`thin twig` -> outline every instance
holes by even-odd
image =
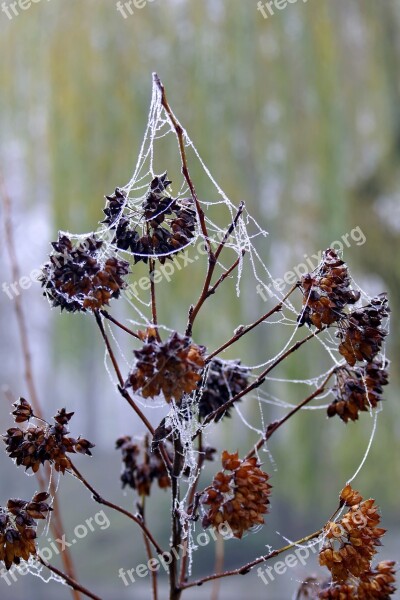
[[[126,400],[142,421],[153,437],[154,436],[155,430],[146,417],[131,397],[129,393],[124,386],[124,382],[119,366],[104,328],[99,313],[95,310],[95,316],[97,324],[100,330],[110,357],[119,382],[118,389],[120,393]],[[171,468],[171,462],[163,444],[160,444],[159,448],[168,468]]]
[[[155,260],[149,257],[149,273],[150,285],[151,307],[153,324],[156,332],[157,341],[161,341],[160,335],[158,329],[158,322],[157,309],[156,294],[154,277],[155,267]],[[149,227],[147,223],[147,230],[148,236],[150,232]]]
[[[30,349],[29,337],[23,308],[21,295],[18,292],[13,299],[19,332],[23,356],[24,368],[25,366],[24,375],[32,406],[37,415],[41,415],[41,408],[33,373],[32,356]],[[11,212],[12,203],[5,186],[2,174],[0,173],[0,188],[3,201],[4,213],[5,239],[10,262],[13,281],[18,282],[21,276],[15,244]]]
[[[327,328],[325,328],[313,332],[303,339],[298,341],[285,352],[274,360],[256,379],[255,381],[208,415],[203,421],[202,426],[203,427],[225,412],[236,402],[245,395],[254,389],[255,389],[264,383],[266,376],[280,363],[304,344],[319,334]],[[197,432],[194,437],[198,436]]]
[[[297,284],[295,284],[288,292],[280,302],[273,308],[251,324],[244,327],[240,327],[235,333],[233,337],[209,355],[207,357],[206,362],[208,362],[214,357],[236,342],[245,335],[264,321],[265,321],[275,313],[280,312],[285,302],[289,297],[297,288]]]
[[[151,569],[152,588],[153,600],[158,600],[158,590],[157,571]],[[146,534],[143,532],[143,537],[147,555],[149,561],[153,560],[153,555],[149,540]],[[141,508],[141,512],[144,524],[146,523],[145,512],[145,500],[146,498],[143,494],[142,499]]]
[[[295,414],[308,404],[315,398],[325,391],[326,385],[337,369],[336,365],[329,373],[320,386],[310,395],[306,398],[281,419],[270,424],[267,428],[264,435],[259,440],[252,450],[246,456],[246,460],[252,457],[272,436],[277,430]]]
[[[113,366],[119,382],[119,386],[123,387],[124,383],[124,379],[123,378],[117,361],[113,351],[107,335],[104,328],[101,317],[97,309],[94,314],[97,324],[100,330]]]
[[[155,430],[147,418],[131,397],[124,385],[124,381],[116,358],[107,335],[105,331],[101,317],[98,311],[94,311],[95,319],[101,333],[118,379],[119,385],[117,386],[119,391],[122,396],[136,413],[144,424],[153,437],[154,436]],[[168,469],[170,470],[172,466],[170,459],[163,443],[160,443],[159,448]]]
[[[224,544],[224,540],[222,536],[218,535],[216,542],[215,555],[215,559],[214,572],[219,573],[223,572],[224,558],[224,552],[225,548]],[[218,579],[214,581],[212,591],[211,600],[218,600],[220,588],[220,580]]]
[[[242,250],[241,254],[227,271],[223,273],[213,286],[209,288],[208,296],[210,296],[215,293],[216,290],[219,286],[236,268],[239,264],[241,259],[243,258],[245,254],[245,250]]]
[[[113,317],[105,310],[100,310],[100,312],[104,318],[108,319],[109,320],[116,325],[125,332],[139,340],[141,340],[140,336],[136,333],[118,321]]]
[[[201,432],[198,438],[198,450],[197,469],[197,473],[195,479],[189,492],[187,504],[189,510],[191,510],[193,515],[196,508],[194,502],[203,464],[205,460],[205,453],[203,449],[203,437]],[[188,542],[187,537],[185,537],[184,542],[184,548],[182,556],[181,568],[180,577],[180,584],[184,583],[186,579],[186,575],[188,558],[188,554],[187,550]]]
[[[211,296],[219,285],[240,262],[240,256],[227,273],[210,289],[212,279],[218,258],[231,234],[235,229],[244,209],[244,203],[240,203],[238,210],[232,222],[225,233],[215,253],[209,257],[208,267],[202,291],[196,305],[190,308],[186,335],[191,335],[194,322],[200,310],[207,298]]]
[[[168,103],[164,86],[161,81],[157,73],[153,73],[153,81],[157,86],[161,94],[161,103],[175,131],[178,141],[181,160],[182,173],[189,187],[193,201],[195,205],[200,225],[207,248],[210,258],[213,254],[205,220],[205,216],[198,199],[196,191],[189,172],[185,148],[185,143],[184,139],[186,133],[174,114]]]
[[[121,394],[127,401],[145,425],[152,435],[154,435],[154,429],[146,417],[130,396],[129,392],[124,387],[124,381],[117,361],[109,340],[104,328],[101,317],[98,311],[94,311],[95,319],[101,333],[116,374],[119,382],[118,389]]]
[[[112,509],[124,515],[135,522],[141,529],[144,534],[146,535],[157,551],[157,553],[162,554],[163,552],[160,546],[156,541],[151,533],[148,529],[143,520],[128,511],[122,507],[104,499],[85,478],[70,460],[70,467],[71,471],[92,494],[94,500],[99,503]]]
[[[240,218],[244,210],[244,202],[240,202],[240,203],[235,216],[232,221],[224,235],[215,253],[216,261],[219,257],[226,243],[233,232],[236,228]]]
[[[44,566],[61,578],[75,591],[80,592],[86,596],[95,600],[102,600],[100,597],[94,594],[84,587],[78,583],[71,577],[49,563],[40,556],[38,556],[38,561]]]
[[[14,300],[15,311],[23,357],[24,369],[24,376],[31,404],[35,413],[39,419],[43,420],[43,414],[36,386],[27,324],[24,313],[21,295],[16,294]],[[2,172],[0,170],[0,192],[3,200],[4,216],[5,237],[7,250],[9,257],[13,281],[18,282],[21,276],[14,236],[14,231],[12,221],[12,203],[3,178]],[[51,468],[46,464],[45,468],[47,477],[50,482],[50,492],[53,499],[53,517],[50,525],[56,539],[61,538],[63,534],[64,530],[57,493],[56,485],[51,476]],[[70,551],[66,548],[62,555],[62,560],[65,568],[69,576],[76,579],[75,569],[72,557]],[[42,474],[38,471],[36,475],[41,490],[45,491],[47,486]],[[74,588],[71,592],[74,600],[80,600],[80,595]]]
[[[161,103],[175,131],[177,138],[180,152],[182,171],[184,177],[190,190],[193,201],[195,205],[201,229],[206,245],[208,256],[208,268],[202,292],[196,305],[189,312],[188,324],[186,334],[191,335],[193,323],[202,305],[208,296],[209,288],[218,257],[231,233],[236,225],[244,206],[242,202],[239,207],[238,212],[234,220],[220,244],[215,254],[213,252],[206,224],[204,212],[200,204],[195,187],[189,173],[185,147],[185,139],[186,133],[174,114],[167,100],[165,88],[157,74],[153,72],[153,79],[159,90],[161,95]]]
[[[236,575],[244,575],[251,571],[254,566],[267,561],[299,545],[307,542],[319,537],[323,533],[324,529],[319,529],[319,530],[295,542],[289,544],[277,550],[275,550],[248,563],[241,567],[221,573],[216,573],[196,580],[185,584],[181,586],[182,590],[201,585],[209,581]]]
[[[178,573],[178,567],[179,551],[181,540],[181,529],[180,516],[177,510],[180,495],[179,480],[182,468],[183,450],[180,438],[177,436],[174,440],[174,458],[171,476],[171,526],[172,528],[171,543],[173,549],[171,562],[169,566],[170,594],[170,600],[179,600],[181,593],[179,586]]]
[[[158,600],[157,574],[157,570],[151,569],[152,590],[153,600]],[[143,532],[143,537],[146,550],[147,556],[150,562],[153,558],[153,555],[151,549],[150,543],[148,538]]]

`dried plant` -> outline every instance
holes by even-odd
[[[205,492],[202,500],[203,504],[210,505],[210,509],[203,518],[202,523],[205,528],[212,526],[218,527],[222,523],[228,523],[235,537],[240,539],[246,531],[257,525],[264,524],[264,515],[268,509],[270,489],[271,487],[268,483],[269,476],[260,469],[260,465],[255,457],[239,460],[238,453],[232,454],[226,451],[222,452],[222,464],[224,471],[217,473],[209,489]],[[226,475],[225,471],[232,472]]]
[[[342,491],[340,497],[341,505],[349,509],[343,517],[333,522],[328,522],[323,531],[323,542],[319,557],[319,561],[322,566],[327,567],[331,574],[331,578],[327,580],[311,579],[308,585],[302,586],[299,590],[298,598],[308,598],[324,600],[388,600],[395,591],[395,561],[381,561],[373,568],[372,560],[381,545],[381,539],[387,530],[378,527],[380,520],[378,508],[373,499],[364,500],[360,494],[348,485]]]
[[[250,572],[253,568],[297,546],[312,541],[321,543],[320,564],[328,568],[332,577],[327,583],[310,578],[300,588],[298,598],[387,598],[394,593],[394,562],[380,562],[374,567],[371,563],[384,532],[374,500],[365,500],[347,484],[340,495],[340,504],[326,526],[284,547],[247,562],[233,571],[221,570],[196,580],[191,577],[188,555],[196,521],[206,529],[226,524],[237,539],[268,522],[268,507],[273,494],[270,476],[258,453],[275,432],[315,399],[331,394],[328,416],[338,415],[345,423],[358,420],[360,412],[375,412],[382,399],[382,387],[388,383],[388,363],[383,352],[389,311],[387,297],[383,294],[365,303],[343,259],[333,247],[324,251],[320,265],[295,283],[273,308],[248,325],[242,325],[214,351],[196,342],[198,316],[227,279],[243,272],[245,254],[251,255],[250,266],[257,256],[246,228],[253,222],[242,202],[237,208],[225,200],[231,216],[220,232],[206,215],[191,178],[186,151],[191,142],[169,106],[164,87],[155,74],[151,124],[160,118],[176,134],[183,176],[182,192],[174,195],[167,171],[155,174],[152,165],[146,187],[140,174],[144,148],[131,183],[107,196],[101,231],[84,237],[61,233],[41,273],[43,292],[53,307],[73,313],[86,312],[97,326],[116,375],[118,393],[129,404],[145,430],[141,440],[134,439],[129,431],[115,443],[124,463],[120,481],[136,495],[138,512],[132,513],[102,497],[78,470],[71,459],[74,453],[90,454],[94,445],[85,439],[70,437],[68,427],[72,414],[61,408],[51,424],[35,411],[31,401],[21,398],[12,413],[17,426],[8,429],[4,437],[7,453],[19,465],[38,473],[49,465],[62,474],[76,476],[98,502],[122,514],[141,528],[149,561],[154,559],[153,550],[162,555],[166,548],[154,538],[145,509],[145,498],[160,489],[171,493],[171,535],[168,548],[174,548],[169,566],[169,600],[178,600],[187,589],[213,580]],[[217,450],[206,445],[207,430],[222,427],[242,399],[249,398],[254,390],[260,391],[270,372],[309,342],[321,341],[325,333],[330,355],[338,356],[328,371],[314,378],[315,390],[277,421],[270,422],[242,459],[234,441],[230,448],[220,448],[222,471],[215,467],[212,476],[204,468],[206,461],[211,462]],[[185,332],[162,325],[158,319],[157,285],[162,285],[156,265],[166,266],[200,239],[207,269],[199,299],[188,308]],[[47,495],[38,494],[29,502],[11,499],[0,513],[1,559],[7,567],[36,555],[36,519],[43,519],[51,510]],[[240,359],[226,360],[219,355],[257,327],[287,310],[292,315],[293,335],[284,349],[257,369],[245,366]],[[135,306],[135,296],[128,290],[138,264],[148,270],[149,314],[138,329],[119,321],[110,311],[110,301],[123,298],[126,293]],[[123,373],[107,327],[119,329],[134,347],[132,367]],[[41,564],[63,578],[75,590],[96,600],[97,596],[39,557]],[[142,406],[166,406],[168,416],[151,423]],[[158,572],[152,572],[152,598],[158,598]],[[139,198],[131,197],[134,180],[146,191]],[[301,326],[307,326],[307,336],[292,340]],[[234,250],[234,261],[222,262]],[[187,269],[198,270],[194,259]],[[339,520],[341,508],[349,509]],[[179,565],[179,549],[185,549]],[[212,328],[213,314],[207,321]]]

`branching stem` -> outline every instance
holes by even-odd
[[[186,133],[174,114],[167,100],[165,89],[157,73],[153,73],[153,80],[157,86],[161,96],[161,103],[175,131],[178,141],[181,160],[182,173],[190,190],[193,201],[195,205],[202,233],[206,244],[209,257],[213,257],[213,254],[205,220],[205,216],[198,199],[195,187],[189,173],[185,147],[185,137]]]
[[[244,209],[244,203],[240,203],[238,210],[232,222],[225,233],[215,253],[209,256],[208,267],[202,291],[196,305],[190,309],[186,334],[191,335],[194,322],[201,308],[207,299],[214,293],[217,288],[239,263],[240,256],[235,262],[228,272],[223,274],[223,275],[212,288],[211,285],[212,279],[217,262],[218,259],[225,245],[231,234],[235,229]]]
[[[42,558],[43,557],[38,556],[38,560],[41,564],[47,568],[55,574],[60,577],[75,591],[80,592],[86,596],[95,600],[102,600],[100,597],[89,591],[89,590],[78,583],[71,577],[65,573],[64,573],[57,568],[52,565]]]
[[[197,488],[201,474],[201,472],[205,459],[205,453],[203,449],[203,437],[201,432],[198,438],[198,451],[197,470],[197,474],[195,479],[192,485],[189,493],[187,502],[188,510],[192,510],[192,514],[193,516],[197,508],[194,503]],[[184,543],[184,550],[182,558],[180,577],[180,584],[184,583],[186,579],[188,557],[187,548],[188,542],[186,537]]]
[[[136,333],[127,327],[125,326],[113,317],[105,310],[100,310],[100,314],[105,318],[109,320],[117,326],[122,330],[139,340],[141,340],[140,336]]]
[[[122,507],[104,499],[85,478],[70,460],[70,470],[92,494],[94,500],[99,503],[112,509],[124,515],[135,522],[140,527],[142,531],[147,537],[157,551],[158,554],[162,554],[163,551],[141,518],[128,511]]]
[[[313,332],[306,337],[292,345],[288,350],[274,360],[255,380],[255,381],[211,413],[204,419],[202,426],[205,426],[221,415],[242,397],[258,387],[264,382],[266,377],[274,368],[308,341],[327,329],[324,328]],[[197,433],[194,437],[198,435]]]
[[[157,576],[158,574],[156,570],[151,570],[152,588],[153,600],[158,600],[158,580]],[[143,537],[147,555],[149,561],[153,560],[153,555],[151,547],[148,536],[143,532]],[[143,495],[141,505],[141,513],[143,521],[143,524],[146,524],[145,501],[146,497],[147,496]]]
[[[319,530],[297,541],[287,545],[277,550],[275,550],[250,562],[239,568],[226,571],[222,573],[216,573],[196,580],[185,584],[181,586],[181,589],[187,589],[192,587],[199,586],[209,581],[215,580],[236,575],[244,575],[251,571],[255,566],[271,559],[299,545],[317,538],[323,533],[324,529],[319,529]]]
[[[230,339],[217,349],[208,356],[206,362],[208,362],[214,357],[222,352],[241,338],[255,328],[264,321],[265,321],[274,314],[281,311],[284,304],[293,292],[297,289],[298,285],[296,283],[287,293],[281,301],[274,307],[269,311],[263,315],[253,323],[244,327],[240,327]]]
[[[328,382],[337,369],[335,366],[329,373],[320,386],[310,395],[306,398],[281,419],[270,424],[267,428],[264,435],[259,440],[252,450],[247,454],[246,459],[251,458],[272,436],[278,429],[294,415],[318,396],[325,391],[326,386]]]

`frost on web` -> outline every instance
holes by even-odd
[[[36,557],[30,557],[28,561],[25,561],[21,566],[14,566],[13,573],[7,576],[10,582],[18,580],[21,576],[25,576],[27,573],[38,578],[45,583],[54,582],[58,584],[67,585],[65,579],[53,572],[47,569],[45,565],[38,561]]]
[[[314,399],[301,410],[327,410],[344,420],[355,420],[360,412],[370,412],[372,431],[368,447],[355,474],[348,474],[351,482],[363,466],[374,437],[380,404],[376,386],[385,384],[383,372],[387,366],[383,333],[388,315],[385,297],[371,298],[353,282],[344,267],[339,254],[330,248],[325,252],[319,265],[292,288],[283,291],[275,282],[261,255],[260,247],[267,233],[239,201],[232,201],[217,183],[189,137],[165,102],[162,87],[155,75],[147,126],[134,171],[130,181],[107,196],[104,218],[96,232],[78,235],[62,232],[56,247],[57,258],[44,272],[42,284],[53,305],[72,311],[93,312],[121,296],[131,307],[129,327],[138,328],[145,350],[135,352],[133,365],[118,344],[109,321],[104,324],[125,365],[131,369],[128,381],[136,403],[158,410],[167,400],[169,412],[157,442],[178,436],[182,449],[182,494],[177,506],[189,549],[189,566],[192,560],[194,524],[185,513],[191,490],[199,475],[199,453],[196,441],[201,431],[204,448],[213,425],[229,412],[236,412],[245,427],[267,441],[269,406],[288,412],[296,408],[285,399],[285,389],[292,384]],[[135,270],[147,266],[156,286],[185,267],[190,281],[190,269],[205,268],[210,254],[216,256],[216,267],[209,285],[218,287],[228,278],[235,278],[237,298],[245,287],[252,286],[254,293],[266,298],[265,315],[255,318],[268,334],[272,327],[280,326],[282,341],[279,351],[254,365],[225,360],[222,347],[217,351],[207,348],[205,352],[190,339],[191,329],[177,338],[167,323],[155,323],[151,292],[139,293],[135,281]],[[323,373],[310,373],[308,378],[292,380],[277,377],[273,370],[308,337],[318,346],[331,367]],[[162,375],[163,356],[173,361],[174,353],[191,357],[193,369],[184,374],[194,382],[178,397],[174,390],[167,392],[168,383]],[[73,252],[77,279],[64,281],[57,261],[62,263],[64,251]],[[201,173],[208,184],[207,190],[195,191],[187,171]],[[245,395],[246,403],[257,406],[257,414],[249,415],[235,397]],[[161,376],[149,372],[150,356],[158,365]],[[116,384],[109,358],[106,353],[105,362],[110,378]],[[267,442],[255,448],[256,456],[269,451]],[[241,326],[230,334],[239,339],[248,328]],[[218,398],[210,392],[210,379],[219,390]],[[175,267],[182,256],[185,266]],[[124,286],[128,270],[130,284]],[[80,267],[86,276],[79,280]],[[282,398],[278,393],[280,383],[283,387]]]

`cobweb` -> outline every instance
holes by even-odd
[[[30,558],[20,566],[17,565],[13,567],[13,573],[8,576],[11,581],[17,581],[20,576],[26,575],[27,571],[32,575],[40,579],[45,583],[53,582],[64,585],[68,585],[63,578],[52,571],[48,570],[45,566],[39,562],[35,556],[30,556]]]
[[[254,381],[261,371],[278,360],[308,330],[299,328],[298,317],[301,306],[299,291],[285,299],[289,287],[283,290],[277,284],[261,255],[263,243],[268,234],[247,210],[245,206],[219,257],[213,281],[217,281],[237,260],[239,265],[228,278],[235,279],[235,292],[238,299],[245,288],[248,296],[251,289],[254,297],[264,300],[261,310],[266,312],[278,302],[282,302],[282,309],[262,324],[266,338],[276,339],[275,333],[279,324],[281,345],[278,353],[256,364],[246,365]],[[146,224],[142,215],[142,206],[152,180],[166,171],[172,181],[171,194],[177,200],[192,198],[186,179],[181,173],[178,140],[175,128],[163,106],[161,89],[154,81],[151,103],[146,129],[132,177],[127,184],[120,188],[126,195],[123,209],[112,225],[102,223],[96,231],[96,237],[104,242],[100,252],[102,261],[116,254],[132,262],[132,253],[118,248],[114,242],[115,228],[123,217],[128,216],[140,233],[145,233]],[[205,445],[214,424],[203,427],[199,419],[195,392],[179,406],[172,401],[166,423],[178,432],[185,451],[180,501],[176,507],[182,516],[182,526],[187,538],[190,569],[192,562],[192,552],[196,547],[194,534],[195,524],[187,520],[185,509],[190,488],[198,476],[198,451],[193,439],[201,429]],[[259,436],[263,436],[270,419],[270,410],[287,412],[296,406],[287,400],[289,386],[308,391],[304,397],[316,390],[327,375],[327,371],[302,379],[286,379],[282,376],[267,376],[266,385],[247,395],[245,402],[235,405],[235,413],[246,428]],[[183,138],[190,171],[208,183],[206,191],[198,191],[199,201],[204,213],[210,243],[215,251],[238,212],[240,202],[233,202],[218,184],[207,167],[187,132],[183,129]],[[205,237],[198,221],[193,237],[184,248],[151,256],[166,262],[159,267],[165,279],[186,276],[190,283],[190,269],[205,268],[207,261],[204,249]],[[122,294],[130,309],[129,325],[143,330],[152,324],[150,292],[142,293],[134,283]],[[314,342],[332,366],[343,364],[334,328],[315,336]],[[348,482],[355,478],[364,464],[373,441],[379,412],[370,410],[371,435],[356,472],[348,474]],[[326,391],[302,410],[326,411],[330,391]],[[163,398],[146,401],[137,393],[133,399],[143,406],[157,410],[166,405]],[[131,366],[131,358],[125,354],[113,333],[112,327],[107,321],[107,331],[116,347],[125,366]],[[266,443],[261,461],[267,456],[274,471],[278,467]],[[366,292],[356,286],[361,294],[359,306],[368,304],[371,299]],[[106,352],[105,361],[107,371],[113,383],[117,383]],[[92,232],[79,235],[63,232],[78,242],[84,241]],[[167,333],[173,331],[167,324],[159,323],[160,330]],[[191,261],[188,268],[181,260],[182,255]],[[255,406],[257,410],[249,413],[246,406]],[[208,375],[204,372],[203,385]],[[315,264],[315,274],[320,269]],[[283,390],[279,396],[279,385]]]

